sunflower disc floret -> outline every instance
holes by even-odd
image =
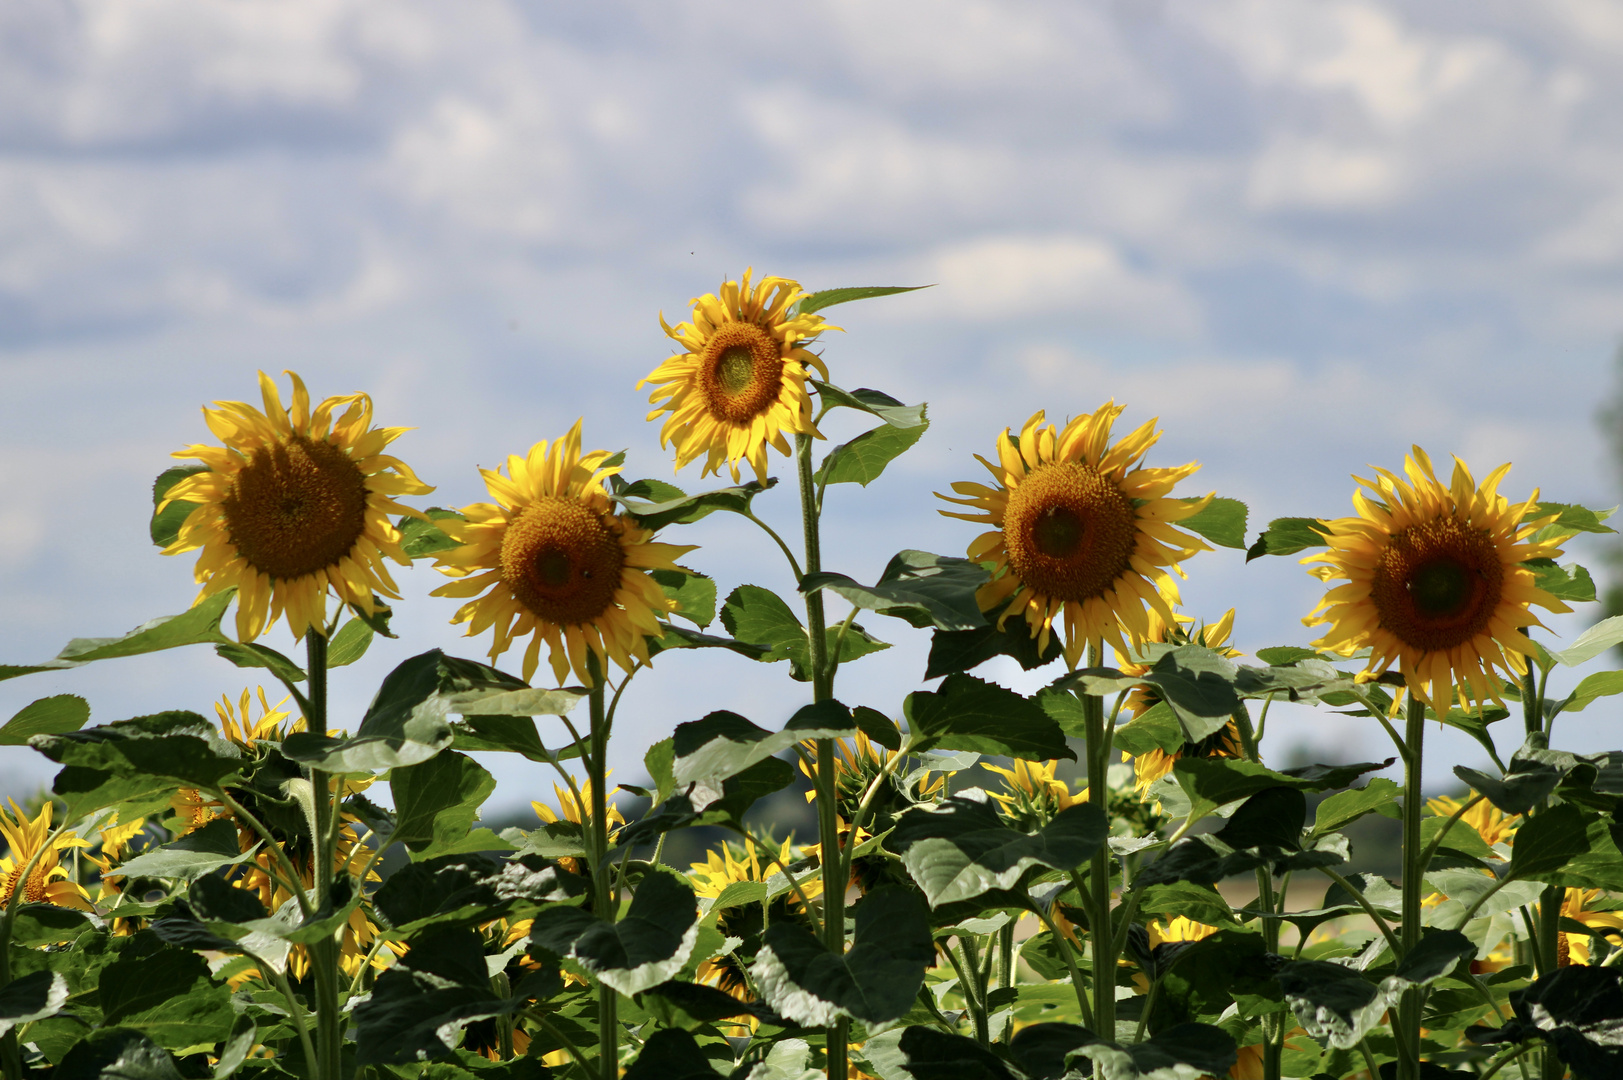
[[[293,387],[292,409],[285,408],[275,384],[261,371],[262,411],[242,402],[223,401],[204,409],[205,422],[224,446],[193,445],[173,456],[201,460],[204,469],[177,482],[167,491],[159,510],[175,502],[197,503],[164,553],[174,555],[201,549],[194,576],[203,587],[194,604],[231,587],[238,587],[237,632],[243,642],[257,638],[285,614],[296,639],[310,629],[325,630],[327,592],[371,615],[375,596],[398,598],[398,591],[383,562],[384,556],[409,566],[389,514],[422,515],[394,501],[394,496],[427,494],[432,491],[402,462],[382,451],[407,428],[373,428],[371,398],[361,393],[327,398],[312,411],[308,392],[299,376],[288,371]]]
[[[1374,480],[1353,477],[1362,487],[1352,496],[1357,515],[1327,522],[1326,551],[1302,559],[1322,581],[1346,580],[1328,591],[1304,624],[1330,628],[1314,646],[1347,655],[1367,646],[1371,651],[1365,671],[1373,677],[1397,662],[1409,689],[1427,702],[1449,707],[1455,693],[1467,704],[1501,699],[1497,672],[1514,679],[1523,673],[1534,647],[1522,628],[1542,625],[1529,609],[1533,605],[1564,614],[1572,609],[1537,585],[1528,560],[1555,558],[1566,535],[1534,537],[1557,519],[1538,516],[1537,493],[1514,505],[1497,491],[1511,465],[1497,467],[1479,487],[1464,462],[1457,459],[1449,485],[1438,481],[1429,457],[1417,445],[1405,462],[1406,480],[1379,468]]]
[[[582,454],[580,421],[563,438],[536,443],[525,457],[509,456],[505,469],[480,470],[495,502],[464,507],[464,521],[446,520],[437,523],[461,545],[436,556],[438,570],[459,580],[435,590],[434,595],[472,599],[457,611],[452,623],[469,623],[469,637],[495,628],[489,657],[494,661],[518,639],[531,636],[523,661],[523,678],[528,681],[538,668],[540,643],[547,642],[553,674],[561,684],[571,672],[587,686],[593,682],[587,657],[594,654],[600,667],[612,658],[624,671],[649,660],[646,639],[665,633],[657,617],[676,608],[646,571],[657,569],[680,570],[673,560],[694,548],[652,541],[653,531],[642,528],[629,516],[615,513],[602,483],[619,468],[605,465],[607,450]]]
[[[1154,419],[1111,446],[1111,427],[1124,408],[1108,402],[1093,414],[1073,419],[1060,432],[1038,411],[1014,439],[1006,428],[998,440],[996,464],[976,456],[992,474],[996,486],[961,481],[951,485],[960,497],[939,496],[977,511],[940,513],[995,526],[968,546],[968,557],[992,565],[992,578],[976,595],[983,612],[1007,605],[997,621],[1000,629],[1011,616],[1022,615],[1042,650],[1047,648],[1056,618],[1062,619],[1067,661],[1074,667],[1086,645],[1108,641],[1121,653],[1142,645],[1151,633],[1151,614],[1170,624],[1180,596],[1172,575],[1184,576],[1178,564],[1209,546],[1173,525],[1203,509],[1207,501],[1170,498],[1174,485],[1199,469],[1197,462],[1171,468],[1133,467],[1159,438]]]
[[[740,478],[739,461],[748,461],[763,484],[767,478],[767,445],[789,454],[785,432],[818,436],[805,383],[809,368],[826,380],[829,374],[819,358],[804,347],[830,326],[816,313],[791,314],[791,308],[805,295],[796,281],[768,276],[752,287],[749,269],[740,282],[726,281],[718,292],[693,299],[692,321],[672,327],[661,318],[661,326],[684,350],[669,357],[637,386],[653,384],[651,421],[669,414],[661,430],[661,444],[675,446],[677,470],[705,455],[704,476],[719,470],[724,461],[736,483]]]

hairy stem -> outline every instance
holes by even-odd
[[[1090,934],[1093,974],[1093,1010],[1098,1034],[1105,1039],[1115,1039],[1115,975],[1118,955],[1111,920],[1111,853],[1108,845],[1102,844],[1092,857],[1088,883],[1091,893]],[[1088,799],[1092,805],[1108,815],[1107,773],[1111,739],[1105,730],[1102,698],[1085,694],[1081,699],[1085,720]],[[1102,1066],[1096,1066],[1096,1075],[1102,1075]]]
[[[1420,861],[1425,853],[1421,844],[1422,773],[1425,703],[1411,690],[1408,697],[1407,711],[1404,795],[1402,810],[1402,850],[1403,856],[1401,940],[1405,956],[1420,943],[1422,927],[1422,890],[1425,865]],[[1395,1033],[1400,1049],[1408,1050],[1399,1061],[1399,1080],[1416,1080],[1419,1075],[1420,1028],[1423,990],[1411,987],[1400,999],[1398,1012],[1399,1030]]]
[[[316,998],[317,1050],[323,1076],[340,1076],[342,1056],[342,1018],[339,1010],[340,946],[336,936],[341,930],[326,934],[310,946]],[[313,810],[312,861],[311,873],[314,886],[316,917],[324,919],[334,914],[334,858],[337,826],[328,772],[314,767],[306,767],[306,778],[310,785]],[[305,633],[309,687],[306,728],[319,735],[328,731],[327,702],[327,638],[313,626]]]
[[[593,670],[593,685],[589,694],[590,722],[590,748],[586,763],[589,772],[591,869],[594,915],[608,923],[615,922],[616,911],[610,883],[611,868],[608,857],[608,819],[606,773],[606,755],[608,735],[605,713],[604,680],[600,671]],[[603,1080],[618,1080],[619,1026],[617,1022],[617,992],[605,983],[598,981],[599,1070]]]

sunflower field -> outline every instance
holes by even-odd
[[[827,308],[908,290],[873,287],[804,292],[794,280],[745,276],[693,301],[689,320],[664,327],[676,350],[642,382],[676,466],[724,476],[698,494],[629,472],[625,455],[590,448],[580,423],[483,471],[490,502],[439,508],[361,392],[321,399],[260,374],[261,404],[222,400],[203,412],[216,442],[183,448],[154,485],[151,536],[164,555],[196,561],[192,606],[115,638],[76,639],[49,661],[0,665],[0,679],[201,644],[259,680],[238,698],[95,726],[77,695],[38,699],[0,727],[0,745],[31,748],[61,767],[47,796],[1,807],[4,950],[0,950],[0,1069],[6,1078],[596,1080],[1058,1080],[1623,1078],[1623,752],[1550,750],[1555,721],[1623,689],[1623,671],[1585,671],[1565,697],[1548,697],[1551,672],[1601,664],[1623,639],[1623,616],[1559,643],[1538,618],[1596,598],[1587,570],[1557,560],[1576,533],[1610,533],[1605,511],[1502,494],[1508,464],[1478,479],[1461,460],[1441,472],[1420,447],[1359,480],[1346,519],[1281,518],[1249,532],[1245,505],[1192,487],[1198,464],[1153,464],[1155,420],[1126,431],[1117,403],[1071,402],[985,440],[984,474],[943,494],[942,513],[969,522],[962,556],[903,550],[868,584],[822,564],[824,499],[873,483],[926,432],[927,410],[870,388],[843,389],[820,352]],[[738,664],[780,664],[789,719],[779,731],[704,705],[644,754],[649,786],[609,785],[606,760],[629,680],[692,649],[729,650]],[[1213,546],[1299,559],[1325,589],[1301,640],[1243,656],[1228,645],[1236,612],[1184,613],[1177,581]],[[393,564],[436,570],[479,659],[427,650],[389,672],[353,731],[329,714],[328,685],[390,629]],[[1260,750],[1273,702],[1315,705],[1390,736],[1390,759],[1275,769]],[[899,701],[849,704],[837,690],[842,667],[884,647],[856,620],[897,620],[931,637],[922,685]],[[680,527],[718,513],[786,564],[794,595],[744,583],[724,597]],[[514,754],[554,788],[529,829],[480,826],[495,781],[470,753]],[[1474,737],[1494,770],[1454,769],[1468,794],[1427,801],[1420,788],[1426,736],[1437,724]],[[751,808],[806,779],[815,834],[775,835]],[[1349,832],[1384,817],[1395,836],[1394,877],[1353,869]],[[997,657],[1052,676],[1029,696],[973,673]],[[802,534],[783,536],[756,513],[757,501],[798,497]],[[869,430],[830,448],[818,427],[837,408],[861,414]],[[257,640],[280,624],[304,646],[290,657]],[[724,836],[695,863],[674,835]],[[625,816],[616,789],[650,807]]]

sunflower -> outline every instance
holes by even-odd
[[[1135,757],[1124,752],[1122,758],[1134,762],[1135,787],[1141,796],[1156,781],[1170,773],[1176,761],[1182,757],[1201,758],[1221,757],[1237,759],[1245,756],[1236,722],[1230,720],[1222,728],[1203,739],[1186,743],[1180,749],[1170,752],[1155,748]],[[1147,638],[1151,642],[1181,644],[1196,643],[1229,658],[1240,657],[1241,653],[1228,645],[1235,614],[1231,607],[1216,623],[1203,625],[1190,634],[1182,625],[1194,621],[1187,616],[1177,615],[1170,627],[1153,612],[1150,617],[1151,631]],[[1135,719],[1162,699],[1154,691],[1140,686],[1131,692],[1123,705]],[[1118,657],[1120,669],[1131,675],[1141,675],[1149,671],[1150,665]]]
[[[899,762],[877,790],[864,825],[851,838],[851,823],[866,790],[882,773],[897,753],[871,741],[865,732],[857,731],[853,745],[844,739],[834,740],[835,808],[839,841],[842,847],[854,843],[858,845],[894,826],[899,815],[916,804],[937,798],[945,793],[945,775],[920,771],[913,785],[897,774],[904,769]],[[851,879],[863,894],[885,883],[902,883],[899,866],[894,859],[881,854],[856,855],[852,860]],[[814,783],[806,795],[808,804],[816,799],[817,741],[801,742],[800,769]],[[808,853],[816,850],[815,846],[807,846]]]
[[[1183,916],[1177,916],[1167,920],[1153,920],[1147,923],[1148,946],[1151,951],[1162,944],[1179,943],[1190,943],[1204,939],[1218,932],[1216,927],[1195,921]],[[1147,993],[1151,982],[1141,970],[1132,975],[1138,993]],[[1126,964],[1131,963],[1124,959],[1119,963]]]
[[[739,882],[764,882],[796,859],[793,842],[787,839],[764,859],[750,836],[740,846],[724,843],[720,850],[707,850],[705,862],[691,863],[689,877],[697,896],[714,899],[730,885]],[[697,982],[715,986],[741,1000],[750,1000],[745,962],[759,950],[766,925],[760,903],[734,905],[719,912],[716,928],[725,937],[740,938],[740,946],[701,964],[696,973]],[[789,889],[768,901],[771,922],[806,921],[802,896],[808,900],[821,894],[821,876],[813,873],[796,876],[799,892]]]
[[[1108,640],[1122,654],[1129,651],[1122,629],[1136,648],[1150,637],[1152,612],[1169,625],[1180,596],[1171,575],[1185,576],[1177,564],[1209,546],[1172,525],[1202,510],[1208,500],[1185,501],[1169,497],[1174,485],[1199,469],[1198,462],[1172,468],[1132,468],[1159,438],[1153,419],[1111,447],[1111,426],[1124,409],[1109,402],[1093,414],[1073,419],[1058,434],[1053,424],[1043,428],[1044,412],[1031,416],[1016,440],[1006,428],[997,441],[998,463],[976,456],[994,476],[996,487],[957,481],[951,486],[962,498],[938,497],[976,509],[977,513],[941,511],[944,515],[995,526],[968,545],[969,558],[992,563],[992,579],[976,593],[983,612],[1008,604],[998,619],[999,629],[1015,613],[1024,616],[1041,651],[1047,648],[1055,619],[1063,614],[1066,660],[1074,669],[1086,645]]]
[[[20,887],[23,902],[48,904],[85,910],[94,910],[86,891],[70,878],[68,870],[60,865],[60,852],[68,849],[90,847],[88,843],[71,832],[50,839],[54,804],[46,801],[37,817],[31,820],[15,801],[9,800],[11,813],[0,807],[0,834],[4,837],[8,850],[0,859],[0,905],[9,904]],[[39,856],[29,871],[26,882],[21,881],[23,872],[37,852]]]
[[[675,445],[677,470],[701,455],[708,455],[701,475],[718,472],[724,460],[735,482],[740,479],[739,460],[747,460],[763,484],[767,478],[767,445],[789,454],[784,432],[821,437],[813,422],[810,398],[805,385],[809,367],[827,381],[828,373],[820,358],[803,347],[831,327],[816,313],[790,313],[794,303],[805,295],[797,282],[772,276],[751,287],[752,270],[746,270],[741,282],[725,281],[718,296],[711,293],[693,300],[692,321],[670,327],[661,316],[661,326],[684,350],[671,356],[636,386],[656,385],[649,401],[658,406],[646,417],[651,421],[670,413],[661,431],[661,445]]]
[[[993,793],[990,797],[1000,803],[1005,814],[1014,819],[1024,828],[1044,825],[1062,810],[1087,801],[1088,794],[1085,789],[1079,794],[1073,795],[1067,782],[1056,778],[1057,761],[1044,763],[1015,759],[1010,769],[982,762],[984,768],[1003,777],[1006,793]]]
[[[576,799],[573,792],[557,784],[553,785],[559,808],[556,812],[550,806],[538,801],[531,801],[532,809],[544,824],[554,824],[561,821],[571,823],[581,828],[583,834],[595,803],[594,786],[588,778],[580,786],[580,800]],[[617,805],[606,797],[606,838],[611,845],[626,821]],[[560,865],[574,873],[584,873],[583,863],[576,859],[567,857],[559,860]]]
[[[285,613],[296,640],[308,630],[325,631],[327,591],[368,614],[375,612],[374,595],[398,598],[397,589],[383,564],[384,554],[404,566],[411,563],[387,514],[423,515],[393,501],[393,496],[431,493],[406,465],[382,450],[408,428],[371,428],[372,402],[365,393],[331,397],[311,411],[308,393],[300,377],[290,371],[294,398],[289,412],[271,378],[259,372],[264,412],[242,402],[216,402],[218,409],[204,409],[205,422],[225,446],[194,445],[172,456],[203,461],[204,469],[177,482],[167,492],[158,510],[176,501],[197,503],[164,553],[174,555],[202,548],[193,576],[203,587],[194,605],[230,587],[238,587],[237,632],[243,642],[257,638]]]
[[[1481,799],[1461,816],[1460,823],[1469,826],[1477,832],[1485,843],[1491,847],[1500,843],[1512,843],[1515,833],[1523,818],[1521,814],[1507,815],[1485,799]],[[1436,816],[1447,818],[1458,812],[1464,801],[1446,796],[1427,800],[1427,805]],[[1472,792],[1470,797],[1476,797],[1476,793]]]
[[[1602,910],[1592,907],[1603,895],[1600,890],[1569,888],[1566,892],[1561,914],[1562,919],[1578,922],[1607,937],[1615,949],[1623,940],[1623,912],[1612,910]],[[1587,965],[1590,960],[1590,934],[1560,931],[1557,950],[1558,966]]]
[[[1500,465],[1479,488],[1463,461],[1456,458],[1450,486],[1440,483],[1425,452],[1415,445],[1405,463],[1408,482],[1380,468],[1375,481],[1353,477],[1363,487],[1352,496],[1357,516],[1326,522],[1328,551],[1303,558],[1321,580],[1346,579],[1346,583],[1330,589],[1303,624],[1331,627],[1314,646],[1349,655],[1366,646],[1371,649],[1364,678],[1378,675],[1397,662],[1411,692],[1441,710],[1449,708],[1456,688],[1462,705],[1502,699],[1494,670],[1514,679],[1523,673],[1534,648],[1522,628],[1542,625],[1529,609],[1533,603],[1555,612],[1570,612],[1568,605],[1537,586],[1528,560],[1555,558],[1566,535],[1533,537],[1556,518],[1537,518],[1536,490],[1524,503],[1512,504],[1496,490],[1511,465]]]
[[[443,520],[437,523],[461,546],[436,555],[438,570],[459,580],[435,590],[433,595],[472,599],[455,613],[452,623],[469,622],[469,637],[496,628],[489,656],[494,661],[518,638],[532,634],[523,662],[523,678],[528,682],[538,666],[540,644],[547,641],[554,675],[561,685],[571,670],[584,685],[593,685],[587,653],[595,655],[601,668],[610,657],[624,670],[649,660],[646,638],[664,636],[657,615],[676,609],[646,570],[680,570],[672,560],[695,548],[654,542],[652,531],[639,527],[630,516],[615,514],[602,482],[619,471],[618,466],[605,466],[608,451],[581,452],[580,420],[564,438],[536,443],[526,457],[508,456],[506,477],[498,470],[480,470],[496,502],[464,507],[465,521]]]

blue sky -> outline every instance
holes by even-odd
[[[1610,0],[1389,3],[1342,0],[1125,0],[1096,4],[930,0],[749,5],[698,0],[562,5],[491,0],[16,0],[0,7],[0,487],[0,657],[39,660],[76,635],[111,635],[191,601],[189,560],[163,558],[146,542],[147,486],[175,448],[204,438],[202,403],[253,396],[255,370],[298,369],[318,395],[367,390],[381,423],[418,428],[396,445],[446,504],[480,498],[476,472],[585,416],[588,444],[630,449],[633,474],[670,475],[635,382],[667,354],[657,320],[746,267],[826,286],[936,283],[931,291],[832,310],[826,357],[836,382],[930,402],[934,427],[876,486],[831,498],[830,566],[870,580],[898,547],[960,553],[974,528],[937,517],[931,492],[980,469],[969,456],[1040,407],[1059,420],[1114,398],[1167,429],[1152,462],[1203,461],[1194,486],[1247,500],[1255,523],[1280,514],[1340,515],[1366,462],[1397,467],[1411,441],[1485,471],[1514,460],[1508,491],[1610,506],[1619,500],[1593,413],[1610,388],[1623,304],[1623,10]],[[643,747],[681,721],[723,706],[775,726],[800,703],[779,672],[732,658],[679,658],[637,680],[617,735],[616,776],[635,779]],[[0,683],[0,716],[48,693],[85,693],[99,721],[209,701],[243,686],[243,674],[202,650]],[[1218,552],[1192,562],[1188,609],[1211,617],[1236,604],[1241,648],[1301,641],[1318,586],[1293,563]],[[481,655],[446,623],[454,604],[425,597],[438,577],[423,566],[406,575],[401,641],[383,643],[334,686],[340,717],[357,718],[378,679],[398,660],[432,646]],[[896,648],[847,669],[841,696],[894,713],[923,668],[924,635],[874,618],[868,628]],[[723,584],[793,585],[755,537],[714,518],[678,536]],[[1371,733],[1337,719],[1287,714],[1275,725],[1271,752],[1337,758],[1381,752]],[[1556,738],[1576,748],[1610,744],[1618,710],[1599,704]],[[535,772],[501,763],[498,802],[511,806],[544,788]],[[18,749],[0,752],[0,779],[16,791],[49,774]],[[1442,737],[1435,776],[1481,752]],[[794,500],[781,488],[766,511],[793,529]],[[1582,616],[1550,624],[1571,637]]]

